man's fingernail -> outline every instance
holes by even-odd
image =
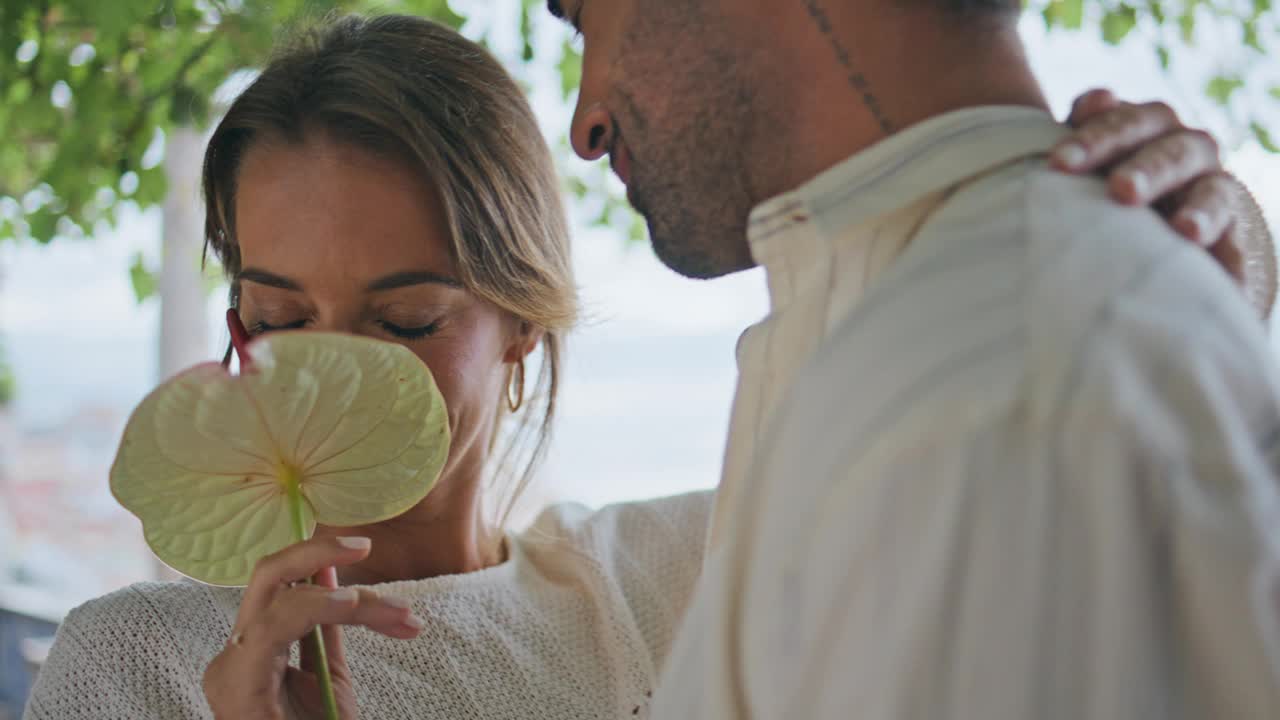
[[[340,588],[329,592],[329,598],[333,603],[345,604],[353,602],[358,599],[358,591],[353,588]]]
[[[1193,240],[1200,242],[1204,242],[1208,239],[1205,236],[1208,223],[1208,217],[1203,211],[1191,211],[1182,215],[1181,218],[1183,223],[1191,234]]]
[[[371,539],[366,537],[347,536],[349,537],[337,537],[338,544],[345,548],[355,550],[366,550],[371,548]]]
[[[410,614],[403,622],[403,624],[416,630],[421,630],[424,626],[424,622],[415,615]]]
[[[384,603],[394,608],[403,609],[407,609],[411,607],[411,603],[406,599],[395,596],[385,596],[380,598]]]
[[[1145,198],[1150,188],[1150,182],[1146,174],[1140,171],[1132,171],[1125,175],[1132,188],[1134,195],[1140,199]]]
[[[1066,167],[1073,168],[1081,165],[1087,160],[1087,153],[1084,147],[1077,143],[1072,142],[1061,146],[1054,151],[1054,155],[1060,164]]]

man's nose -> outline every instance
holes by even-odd
[[[603,106],[598,103],[585,107],[580,103],[575,112],[570,134],[571,143],[576,154],[585,160],[592,161],[602,158],[609,150],[613,141],[614,128],[611,116]]]

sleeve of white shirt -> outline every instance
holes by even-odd
[[[1243,312],[1224,317],[1207,305],[1197,314],[1150,311],[1151,304],[1118,305],[1112,326],[1095,336],[1059,406],[1040,417],[1020,394],[1002,411],[971,422],[926,403],[870,451],[824,467],[812,458],[833,425],[830,378],[812,378],[780,420],[780,432],[737,510],[728,544],[707,561],[705,575],[658,693],[654,718],[807,718],[1017,720],[1117,720],[1135,718],[1280,718],[1280,675],[1276,662],[1276,559],[1279,555],[1276,476],[1280,431],[1276,369],[1257,329],[1243,330]]]

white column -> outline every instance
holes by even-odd
[[[162,260],[158,289],[161,311],[159,335],[158,383],[185,368],[211,359],[204,282],[200,263],[203,244],[203,203],[199,190],[203,145],[203,134],[191,128],[177,128],[167,132],[164,163],[169,188],[163,205]],[[156,577],[166,580],[175,579],[179,576],[156,559]]]
[[[158,287],[161,307],[159,361],[159,380],[164,380],[186,367],[211,359],[204,284],[200,263],[203,241],[203,204],[199,188],[203,146],[203,134],[191,128],[176,128],[167,134],[164,164],[168,181],[168,191],[163,208],[162,263]]]

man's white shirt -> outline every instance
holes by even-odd
[[[1047,169],[1044,156],[1065,131],[1038,109],[999,107],[951,112],[896,134],[752,213],[751,251],[768,272],[773,313],[739,342],[740,381],[704,574],[654,701],[656,718],[974,718],[1280,718],[1280,673],[1277,669],[1277,560],[1280,556],[1280,376],[1261,325],[1223,272],[1147,210],[1115,206],[1098,180],[1060,175]]]

